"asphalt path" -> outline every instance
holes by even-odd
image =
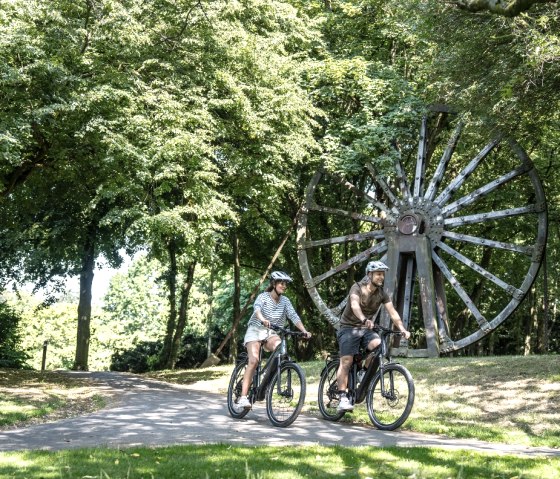
[[[224,395],[197,390],[190,386],[181,386],[142,378],[132,374],[102,372],[86,373],[68,373],[80,377],[90,378],[103,384],[109,390],[118,391],[119,401],[115,405],[92,414],[18,429],[0,431],[0,451],[35,450],[55,450],[90,447],[102,447],[160,446],[183,444],[208,444],[221,443],[237,445],[270,445],[275,446],[298,445],[333,445],[386,447],[390,446],[411,447],[423,446],[457,450],[462,449],[495,454],[509,454],[535,456],[560,456],[560,450],[542,447],[534,448],[485,442],[474,440],[459,440],[438,436],[413,433],[398,430],[393,432],[381,431],[371,427],[329,422],[303,413],[289,428],[277,428],[271,425],[267,417],[264,403],[257,403],[249,414],[241,420],[231,418],[227,410],[226,399]]]

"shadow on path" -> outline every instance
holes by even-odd
[[[399,431],[390,432],[377,430],[371,427],[334,423],[303,414],[289,428],[274,428],[267,419],[264,403],[258,403],[243,420],[235,420],[228,415],[225,396],[196,391],[183,386],[145,379],[131,374],[107,372],[69,372],[72,376],[88,378],[104,383],[120,393],[120,405],[88,415],[30,427],[0,432],[0,451],[10,451],[31,449],[52,450],[87,447],[110,446],[159,446],[177,444],[194,444],[225,443],[237,445],[332,445],[385,447],[390,446],[412,447],[419,446],[438,447],[448,449],[465,449],[496,454],[518,454],[534,456],[560,456],[560,450],[548,448],[533,448],[484,442],[475,440],[457,440],[443,437]]]

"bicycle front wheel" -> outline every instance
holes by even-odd
[[[370,419],[375,426],[382,430],[394,430],[401,426],[407,419],[412,409],[415,396],[414,382],[410,373],[405,367],[399,364],[387,364],[377,373],[369,387],[366,398],[368,412]]]
[[[229,383],[227,397],[227,403],[229,412],[231,416],[237,419],[243,418],[249,411],[249,409],[237,408],[237,401],[241,395],[242,391],[242,384],[245,371],[247,367],[247,361],[237,363],[232,373]]]
[[[294,363],[286,363],[280,366],[280,374],[275,374],[271,381],[266,393],[266,400],[267,414],[272,424],[278,427],[286,427],[293,423],[299,414],[303,406],[306,392],[306,385],[304,373],[300,366]]]
[[[320,378],[318,394],[318,406],[321,413],[325,419],[332,421],[338,421],[345,413],[345,411],[338,411],[337,409],[340,399],[340,395],[336,377],[339,365],[339,361],[337,360],[329,363],[323,371]]]

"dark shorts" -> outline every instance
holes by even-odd
[[[372,340],[380,338],[378,334],[371,329],[363,328],[341,328],[337,334],[337,338],[339,345],[339,352],[340,356],[354,355],[359,353],[360,347],[365,348]]]

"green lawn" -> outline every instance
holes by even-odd
[[[425,448],[386,448],[302,447],[235,447],[227,445],[210,445],[155,448],[105,449],[88,449],[53,452],[34,452],[0,453],[0,477],[5,479],[18,478],[50,479],[83,478],[115,479],[238,478],[242,479],[357,478],[394,479],[398,478],[419,479],[556,479],[560,478],[560,459],[534,458],[524,458],[509,456],[494,456],[463,451],[447,451]]]
[[[544,355],[540,356],[509,356],[474,358],[455,358],[421,359],[395,358],[412,372],[416,388],[416,397],[412,413],[401,429],[432,434],[440,434],[456,438],[469,438],[529,446],[546,446],[560,449],[560,355]],[[187,384],[196,383],[197,387],[226,395],[230,366],[225,365],[201,370],[165,371],[149,375],[158,379]],[[306,412],[319,416],[317,405],[317,388],[324,361],[300,363],[306,374],[307,383]],[[371,424],[363,403],[351,414],[347,414],[342,420],[356,423]]]
[[[67,478],[98,479],[171,478],[335,478],[480,479],[560,479],[560,458],[500,456],[463,451],[450,451],[432,448],[386,448],[302,447],[237,447],[226,445],[204,445],[154,448],[107,449],[103,448],[46,452],[41,451],[0,453],[0,478],[62,479]],[[416,383],[416,400],[411,416],[401,429],[515,444],[560,448],[560,355],[545,356],[473,358],[398,359],[410,369]],[[79,414],[79,410],[72,411],[70,406],[87,392],[88,399],[84,404],[90,408],[102,406],[95,387],[54,373],[21,372],[0,370],[0,420],[7,424],[11,421],[9,411],[23,412],[33,398],[33,408],[47,411],[51,418],[58,408],[66,415]],[[200,389],[225,394],[231,366],[224,365],[202,370],[165,371],[149,375],[158,379],[192,385]],[[317,384],[324,361],[303,362],[308,384],[305,413],[319,415],[316,405]],[[342,420],[370,424],[364,406],[360,405],[355,412]],[[35,414],[28,414],[27,422],[34,421]]]
[[[450,437],[479,439],[486,441],[529,446],[544,446],[560,448],[560,355],[549,356],[466,358],[415,359],[397,359],[411,371],[415,382],[416,396],[412,414],[401,429],[425,433],[442,434]],[[317,381],[322,363],[308,363],[304,365],[309,381]],[[370,423],[364,405],[360,405],[351,417],[352,422]],[[315,388],[311,387],[307,400],[311,410],[316,409]]]

